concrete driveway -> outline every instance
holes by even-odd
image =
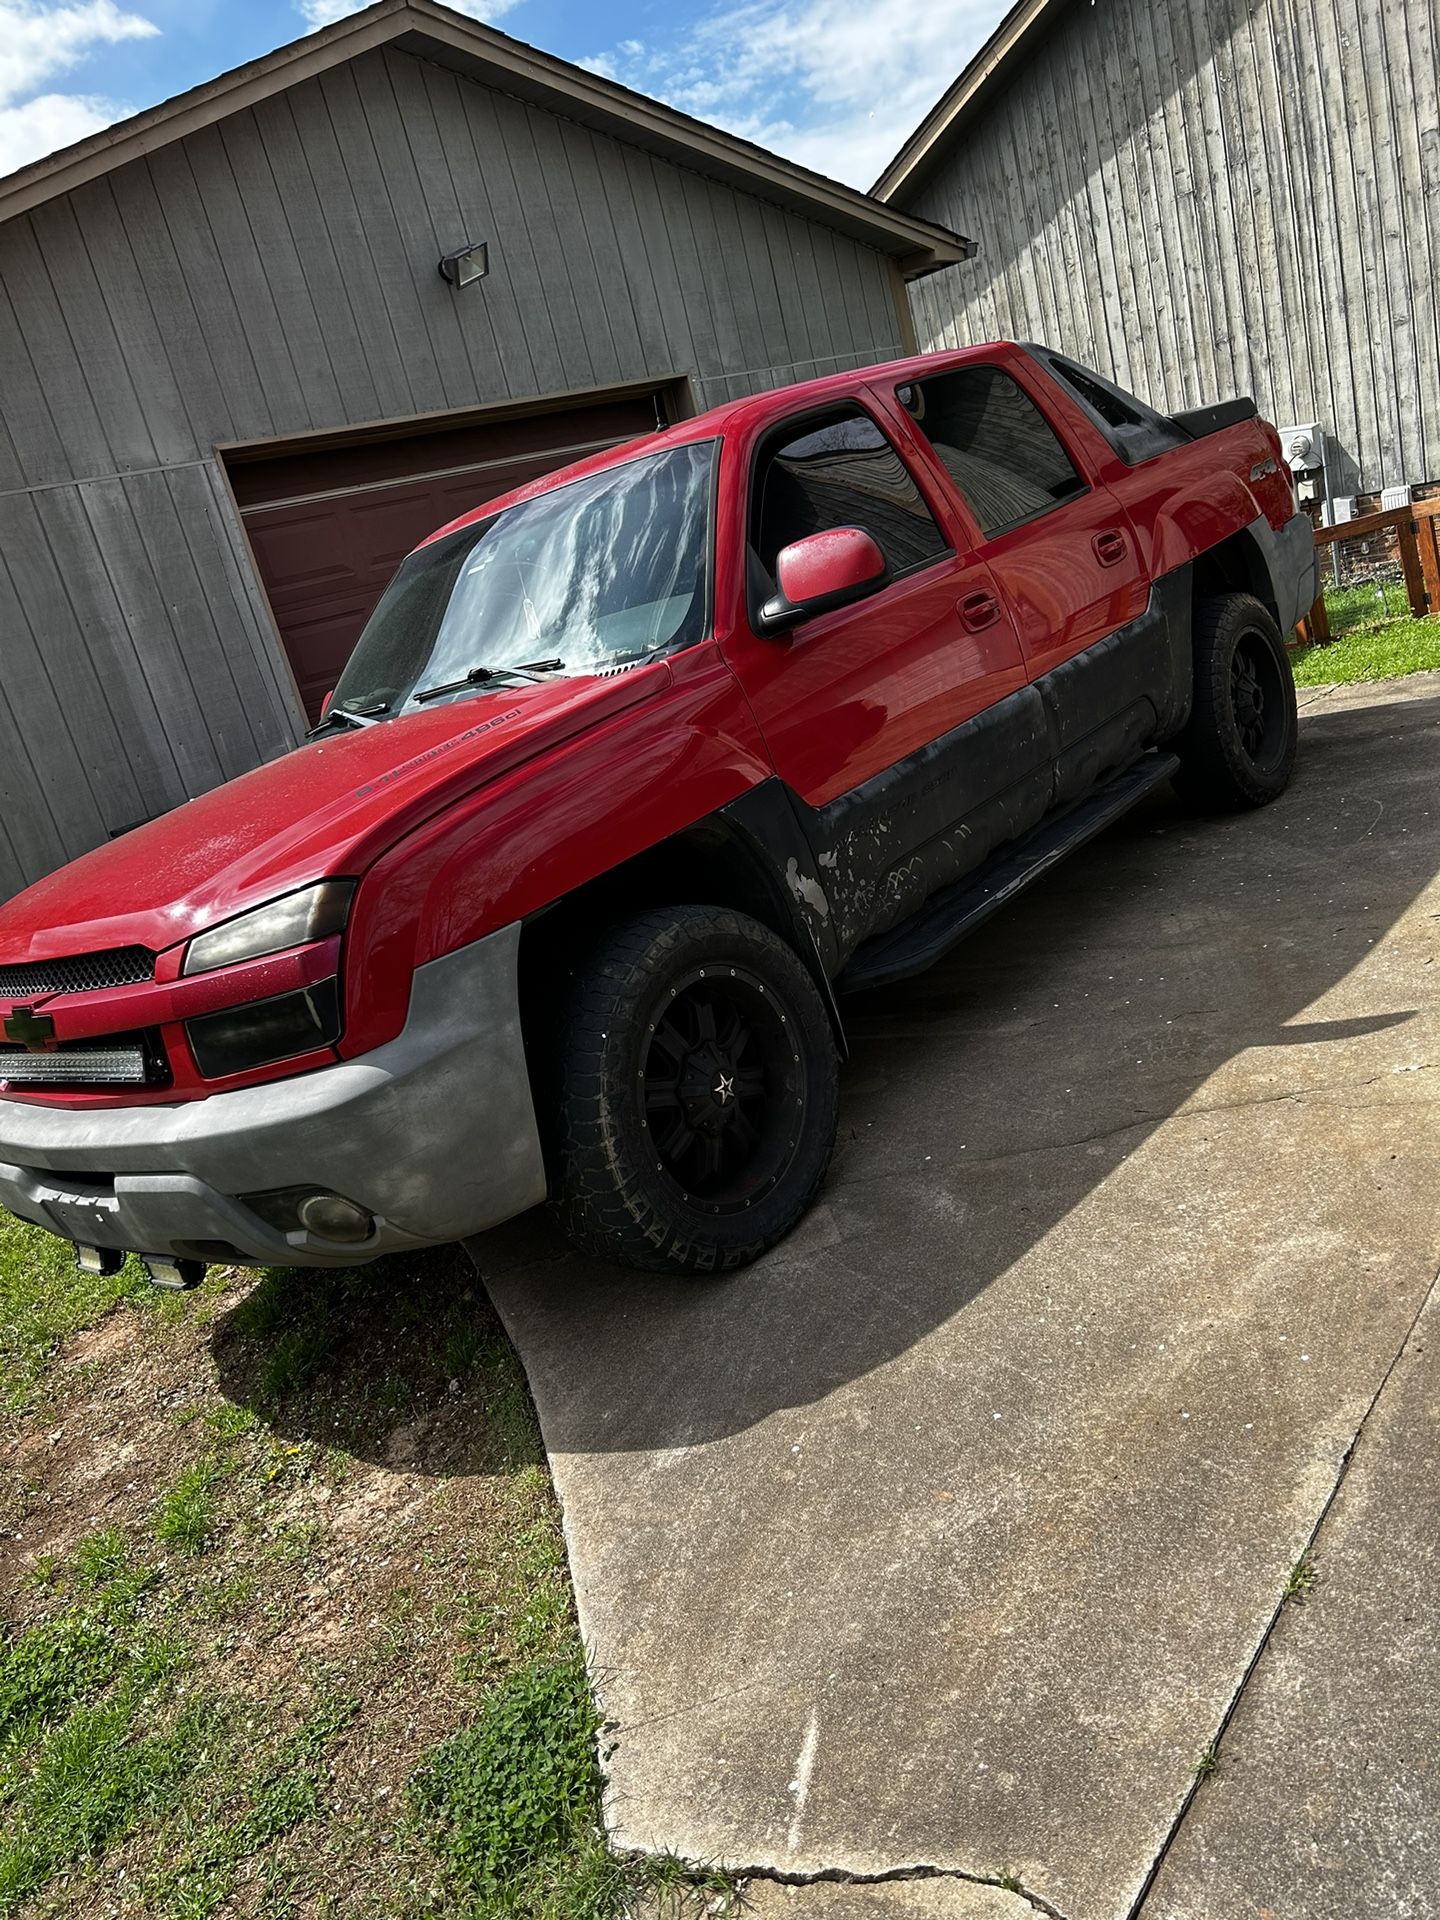
[[[617,1841],[742,1868],[757,1915],[1199,1919],[1433,1915],[1440,1906],[1440,1550],[1440,1347],[1430,1300],[1440,1255],[1440,675],[1306,697],[1298,779],[1286,799],[1256,816],[1197,823],[1163,797],[1076,858],[924,979],[852,1002],[840,1153],[820,1206],[793,1239],[757,1268],[719,1285],[653,1282],[568,1256],[531,1220],[475,1246],[529,1371],[561,1495],[584,1628],[615,1741],[608,1808]]]

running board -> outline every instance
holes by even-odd
[[[1180,763],[1173,753],[1151,752],[1080,805],[1032,830],[981,878],[969,877],[940,891],[917,913],[897,927],[866,942],[854,954],[835,982],[837,992],[846,993],[881,986],[922,972],[1059,861],[1103,831],[1174,773]]]

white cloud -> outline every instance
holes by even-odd
[[[84,0],[79,4],[41,6],[36,0],[0,0],[0,177],[89,134],[131,111],[125,104],[91,94],[36,93],[41,83],[75,66],[102,45],[152,37],[159,31],[154,23],[107,0]]]
[[[587,59],[583,64],[822,172],[861,187],[868,186],[1003,16],[1005,0],[864,0],[748,0],[748,4],[705,14],[670,45],[625,43]]]
[[[92,53],[97,45],[156,36],[159,30],[154,23],[134,13],[122,11],[112,0],[82,0],[81,4],[42,7],[33,0],[0,0],[0,104],[9,105],[34,91],[42,81],[68,69]]]
[[[330,25],[369,4],[372,0],[296,0],[298,9],[311,29],[318,29]],[[445,0],[447,4],[482,21],[494,21],[517,4],[519,0]]]
[[[41,157],[73,143],[125,116],[127,109],[100,97],[54,94],[40,95],[18,106],[0,108],[0,178]]]

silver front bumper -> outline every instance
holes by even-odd
[[[518,923],[416,970],[407,1025],[395,1040],[367,1055],[301,1076],[177,1105],[79,1111],[0,1099],[0,1206],[39,1226],[81,1244],[182,1257],[222,1258],[215,1242],[254,1264],[346,1266],[392,1251],[449,1242],[496,1224],[545,1198],[545,1176],[518,1017]],[[308,1185],[341,1194],[375,1215],[375,1231],[364,1244],[342,1244],[269,1226],[240,1196]]]

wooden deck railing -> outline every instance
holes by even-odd
[[[1410,612],[1415,618],[1440,613],[1440,499],[1414,503],[1410,506],[1371,514],[1316,530],[1315,542],[1318,549],[1385,531],[1394,531]],[[1330,640],[1329,625],[1322,592],[1298,630],[1300,645],[1321,644]]]

